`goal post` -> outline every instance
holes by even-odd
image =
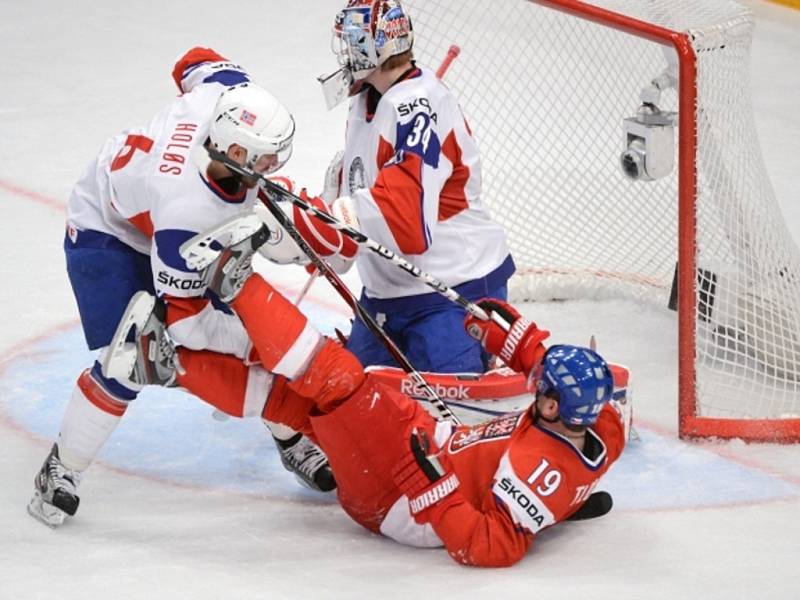
[[[518,270],[509,287],[512,300],[632,298],[666,308],[673,288],[677,295],[679,427],[681,437],[713,437],[785,442],[800,441],[800,255],[782,218],[761,157],[750,97],[750,48],[754,24],[751,12],[732,0],[458,0],[404,0],[415,26],[415,56],[424,65],[438,65],[453,44],[462,50],[445,78],[461,103],[483,156],[483,199],[507,231]]]

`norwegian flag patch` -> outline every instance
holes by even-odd
[[[239,119],[244,123],[250,126],[254,126],[257,116],[252,113],[248,111],[243,109]]]

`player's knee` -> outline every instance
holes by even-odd
[[[316,407],[320,412],[326,413],[331,411],[362,386],[366,379],[363,367],[355,355],[332,340],[327,340],[311,361],[304,373],[289,384],[292,390],[301,395],[313,399]]]

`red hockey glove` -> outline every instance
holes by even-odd
[[[499,356],[512,370],[528,373],[541,362],[546,350],[542,342],[550,335],[549,331],[540,329],[533,323],[522,317],[520,313],[508,303],[495,299],[483,299],[476,304],[488,313],[490,319],[485,321],[471,315],[467,316],[464,323],[467,333],[478,341],[487,352]],[[504,327],[510,325],[509,330]]]
[[[426,432],[413,428],[410,438],[410,451],[395,467],[392,472],[393,479],[399,490],[407,496],[410,511],[416,522],[422,524],[430,520],[430,509],[435,506],[442,507],[448,503],[459,499],[459,495],[453,495],[460,484],[445,453],[438,450],[429,440]]]
[[[298,231],[313,249],[322,257],[329,257],[333,255],[338,255],[345,259],[353,259],[358,249],[358,245],[351,239],[343,235],[336,229],[325,223],[319,218],[307,213],[296,206],[294,208],[293,221]],[[320,210],[330,214],[331,210],[320,197],[309,197],[305,189],[300,192],[299,197]]]

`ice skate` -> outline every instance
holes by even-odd
[[[198,271],[205,271],[205,280],[209,288],[217,294],[223,302],[230,302],[235,298],[247,278],[252,272],[252,258],[257,249],[270,239],[270,231],[255,212],[248,212],[236,216],[205,232],[199,234],[181,244],[180,253],[189,267]]]
[[[54,528],[63,524],[67,517],[73,516],[76,512],[80,501],[76,491],[80,478],[80,473],[66,468],[60,460],[59,455],[58,445],[54,444],[41,469],[34,478],[35,490],[34,495],[28,506],[29,514],[49,527]]]
[[[301,484],[317,491],[327,492],[336,489],[336,483],[326,456],[319,447],[306,437],[299,433],[288,440],[281,440],[273,438],[278,448],[282,464],[288,471],[292,472]]]
[[[165,306],[143,290],[132,297],[122,317],[103,361],[102,370],[104,377],[131,382],[138,385],[153,385],[170,386],[174,384],[178,368],[174,345],[170,339],[165,326]]]

